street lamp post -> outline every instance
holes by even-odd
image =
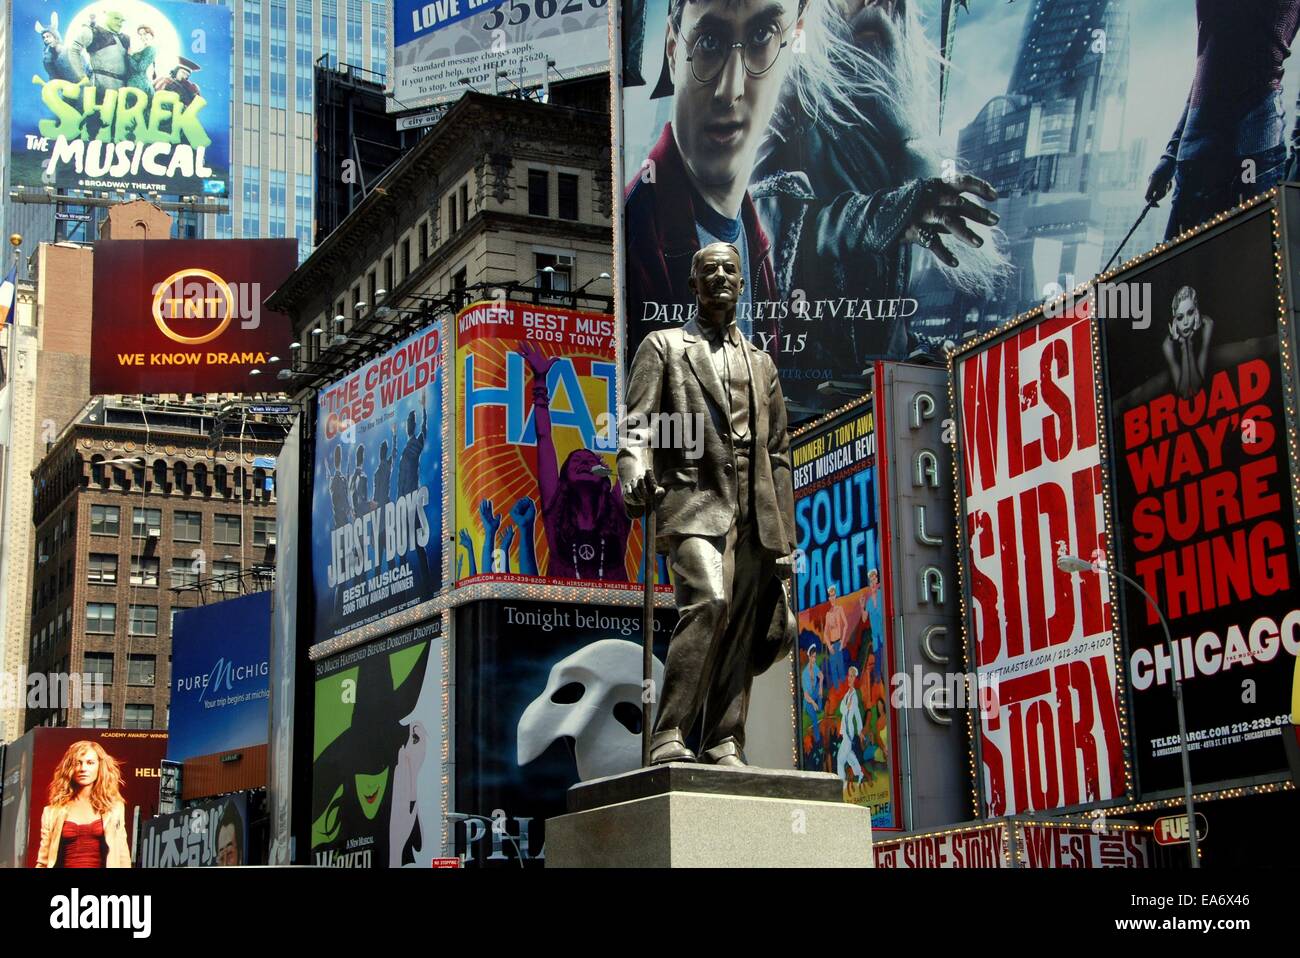
[[[1162,625],[1170,658],[1174,671],[1173,686],[1179,730],[1179,747],[1184,789],[1184,798],[1189,839],[1190,868],[1196,869],[1200,868],[1197,834],[1189,759],[1183,690],[1183,669],[1180,658],[1176,660],[1168,622],[1158,603],[1139,583],[1119,570],[1109,569],[1104,563],[1093,563],[1075,556],[1061,555],[1057,561],[1058,569],[1067,573],[1093,572],[1114,575],[1130,585],[1142,595],[1155,611]]]

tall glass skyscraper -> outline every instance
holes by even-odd
[[[227,215],[174,214],[177,236],[219,238],[296,237],[302,259],[311,248],[313,199],[313,66],[318,59],[386,75],[390,0],[213,0],[232,11],[231,165]],[[65,238],[85,242],[98,235],[93,223],[64,218],[56,229],[55,206],[12,203],[7,169],[0,182],[4,190],[4,222],[0,235],[21,231],[26,253],[39,242]],[[8,128],[12,24],[12,5],[8,5],[0,29],[3,70],[0,79],[0,118]],[[66,205],[59,210],[67,215],[103,217],[105,210]]]

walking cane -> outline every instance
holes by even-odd
[[[643,607],[642,759],[642,768],[650,765],[652,704],[657,698],[658,690],[654,688],[652,696],[645,694],[651,690],[654,625],[654,594],[657,565],[654,545],[656,520],[655,482],[651,468],[643,475],[645,510],[643,524],[643,576],[644,584]]]

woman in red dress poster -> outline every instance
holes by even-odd
[[[125,826],[125,806],[121,793],[121,775],[119,763],[96,742],[84,740],[73,743],[68,749],[56,769],[50,784],[47,804],[43,810],[41,824],[41,844],[36,867],[98,868],[109,867],[131,867],[129,844]]]

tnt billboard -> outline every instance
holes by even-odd
[[[137,240],[108,240],[95,243],[93,310],[94,344],[91,362],[91,392],[97,394],[175,392],[254,392],[260,384],[250,371],[288,353],[291,331],[288,318],[263,308],[263,301],[288,277],[297,263],[295,240],[207,240],[156,242]]]

